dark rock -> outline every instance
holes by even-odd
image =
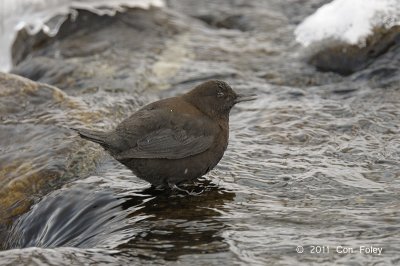
[[[87,36],[91,32],[96,31],[108,24],[112,23],[111,17],[107,16],[101,16],[85,10],[77,10],[79,15],[70,14],[65,22],[61,26],[56,36],[52,37],[49,36],[42,31],[35,35],[31,35],[23,28],[18,34],[12,48],[12,60],[14,65],[16,65],[25,59],[27,55],[35,54],[40,49],[44,55],[49,53],[41,48],[47,47],[51,44],[53,44],[71,35],[80,36]]]
[[[389,51],[392,47],[400,45],[400,26],[396,26],[388,30],[380,29],[376,29],[373,35],[367,38],[365,47],[360,47],[357,45],[337,44],[327,43],[325,48],[312,55],[309,60],[309,63],[321,71],[330,71],[345,75],[349,75],[360,70],[365,68],[380,56]]]

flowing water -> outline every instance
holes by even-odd
[[[293,31],[298,21],[315,10],[322,0],[303,5],[302,1],[265,1],[256,14],[264,17],[263,24],[244,23],[253,30],[224,29],[200,24],[187,33],[169,41],[153,67],[157,79],[177,85],[166,89],[136,94],[109,92],[105,99],[100,92],[87,96],[92,92],[73,93],[76,100],[82,100],[108,118],[97,124],[108,129],[116,124],[111,114],[119,108],[132,111],[151,100],[180,93],[200,80],[215,77],[227,80],[235,90],[257,93],[258,100],[237,105],[231,112],[229,146],[221,162],[197,184],[185,187],[199,195],[188,195],[182,192],[156,191],[94,145],[88,146],[79,160],[96,159],[96,168],[86,175],[60,180],[45,193],[37,195],[28,210],[8,224],[0,255],[0,264],[7,265],[180,265],[387,265],[400,263],[400,99],[399,82],[383,74],[374,79],[362,77],[379,68],[380,64],[372,65],[363,72],[344,77],[331,73],[321,73],[301,61],[303,50],[294,40]],[[190,14],[190,9],[219,10],[212,2],[197,8],[171,1],[168,6],[178,12]],[[61,141],[68,145],[77,140],[73,133],[64,128]],[[39,164],[50,169],[57,157],[41,157]],[[253,12],[258,3],[242,12]],[[6,118],[4,127],[11,125],[10,118]],[[35,145],[45,145],[45,141],[37,140]],[[169,62],[168,72],[162,67]],[[372,246],[377,253],[368,253]],[[53,132],[49,125],[46,132]],[[28,153],[27,157],[39,156]]]

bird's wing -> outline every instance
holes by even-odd
[[[167,159],[179,159],[201,153],[209,149],[214,141],[214,136],[211,132],[215,133],[205,121],[201,119],[194,121],[189,117],[179,116],[181,117],[175,116],[172,120],[179,119],[179,123],[167,123],[163,124],[172,126],[166,126],[152,130],[149,130],[139,138],[137,138],[135,143],[131,143],[125,150],[113,156],[118,160],[139,158],[158,159],[164,158]]]
[[[214,139],[213,136],[189,136],[185,130],[160,129],[149,134],[137,142],[137,146],[117,154],[116,159],[148,158],[151,159],[159,158],[172,159],[179,159],[201,153],[209,149],[212,144]]]

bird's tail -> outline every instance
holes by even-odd
[[[79,134],[79,136],[83,138],[99,144],[103,146],[103,147],[107,147],[108,145],[107,141],[106,141],[108,134],[105,132],[94,130],[85,129],[77,128],[70,128],[75,131]]]

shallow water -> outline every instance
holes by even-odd
[[[400,98],[398,82],[383,86],[385,79],[374,81],[317,72],[300,61],[301,49],[294,41],[290,12],[295,12],[277,1],[270,1],[271,9],[266,23],[276,30],[255,34],[233,30],[208,28],[203,26],[171,42],[171,46],[177,44],[196,54],[195,58],[166,49],[158,62],[158,79],[178,85],[161,92],[150,92],[156,98],[178,93],[197,81],[189,81],[197,77],[206,78],[214,74],[228,80],[235,89],[257,93],[257,101],[240,104],[231,113],[229,147],[219,165],[195,185],[184,187],[200,194],[194,195],[178,192],[155,191],[93,144],[87,157],[98,157],[96,170],[85,176],[72,178],[37,199],[31,208],[12,223],[5,239],[0,257],[1,264],[52,265],[96,264],[126,265],[130,264],[197,265],[297,265],[302,264],[387,265],[400,263],[400,166],[399,162],[400,154]],[[91,106],[106,116],[114,110],[133,110],[132,103],[125,94],[110,93],[108,98],[80,96]],[[171,73],[162,71],[162,63],[171,59],[168,52],[179,66]],[[360,246],[382,248],[382,254],[368,254],[360,251]],[[111,128],[115,122],[108,117],[99,125]],[[184,5],[178,11],[187,10]],[[49,157],[48,164],[55,163]],[[180,60],[177,56],[190,59]]]

